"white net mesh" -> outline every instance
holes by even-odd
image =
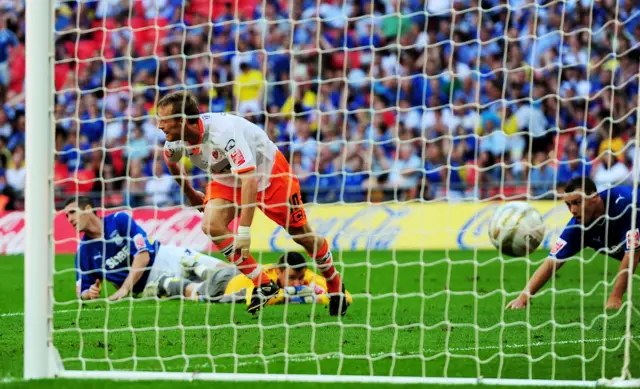
[[[517,296],[548,252],[570,215],[558,195],[565,181],[578,176],[590,176],[600,188],[637,185],[634,153],[638,121],[640,9],[633,1],[406,0],[338,1],[85,0],[55,2],[55,195],[58,210],[69,197],[88,196],[101,211],[126,210],[153,240],[221,257],[200,229],[201,214],[189,207],[162,160],[163,134],[155,126],[156,102],[169,91],[186,89],[197,97],[202,112],[235,112],[259,125],[286,156],[300,180],[309,219],[316,233],[326,236],[353,302],[345,318],[330,318],[323,304],[302,304],[267,307],[256,319],[246,313],[243,304],[198,304],[186,300],[142,298],[109,303],[103,299],[116,290],[103,288],[100,300],[82,303],[74,292],[75,265],[72,256],[80,239],[62,215],[57,215],[54,290],[54,341],[66,369],[183,372],[298,374],[592,380],[640,375],[634,356],[640,355],[639,335],[632,325],[640,314],[637,307],[638,280],[632,283],[636,295],[620,312],[603,309],[619,264],[590,249],[573,258],[524,311],[504,311],[505,304]],[[498,199],[529,199],[543,213],[550,232],[541,249],[529,258],[504,258],[492,250],[485,230]],[[273,264],[283,250],[300,250],[283,231],[258,212],[252,230],[252,248],[258,263]],[[196,189],[204,190],[209,175],[186,162],[186,173]]]

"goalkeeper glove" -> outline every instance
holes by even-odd
[[[288,302],[293,303],[297,303],[302,304],[311,303],[315,300],[314,291],[312,287],[306,286],[293,286],[284,288],[284,292],[287,297]]]

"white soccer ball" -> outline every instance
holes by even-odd
[[[489,237],[492,243],[501,253],[511,256],[524,256],[532,252],[540,246],[545,234],[545,227],[541,214],[534,208],[526,202],[516,201],[518,202],[509,202],[499,206],[496,210],[490,222],[488,230]]]

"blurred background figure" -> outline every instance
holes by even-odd
[[[626,2],[618,13],[605,2],[553,2],[532,12],[529,2],[492,0],[430,1],[425,14],[423,2],[391,0],[328,2],[317,9],[317,1],[303,0],[292,6],[284,0],[238,0],[237,13],[230,2],[154,0],[135,1],[101,0],[60,2],[55,9],[55,57],[56,179],[66,194],[81,190],[92,197],[137,204],[170,204],[181,201],[168,193],[168,179],[157,162],[155,147],[165,139],[153,122],[155,101],[171,90],[187,88],[199,99],[202,111],[234,111],[261,125],[302,177],[304,195],[313,201],[373,201],[411,198],[473,200],[497,196],[551,198],[569,178],[586,173],[601,187],[632,183],[640,161],[634,160],[640,43],[640,3]],[[24,10],[18,1],[8,1],[0,18],[0,186],[11,189],[14,206],[23,195],[24,94]],[[481,19],[474,12],[451,13],[479,6],[486,12]],[[188,166],[188,175],[205,174]],[[82,177],[87,183],[72,183]]]

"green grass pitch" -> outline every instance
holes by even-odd
[[[603,308],[610,289],[602,281],[612,279],[620,263],[585,251],[586,262],[572,260],[559,273],[555,286],[561,293],[552,293],[548,286],[534,300],[529,311],[504,311],[502,307],[519,293],[538,263],[528,267],[523,260],[499,258],[493,251],[462,251],[396,252],[336,252],[348,290],[354,295],[354,303],[344,318],[331,318],[324,306],[268,306],[258,317],[252,317],[240,306],[199,304],[174,300],[149,301],[131,300],[108,305],[103,302],[80,305],[75,298],[72,256],[56,256],[54,284],[54,341],[67,369],[124,369],[131,370],[316,374],[426,376],[592,380],[619,376],[623,365],[626,310],[606,313]],[[61,380],[33,382],[22,382],[23,306],[23,258],[19,256],[0,257],[0,292],[0,375],[8,388],[29,387],[107,387],[110,382]],[[636,275],[634,281],[634,307],[632,321],[631,374],[640,377],[640,351],[639,312],[640,278]],[[176,383],[154,382],[133,385],[157,388],[173,387]],[[313,388],[318,384],[277,384],[283,388]],[[195,382],[184,385],[189,388],[211,388],[211,382]],[[264,263],[275,262],[278,254],[263,254],[259,259]],[[233,383],[216,383],[217,388],[238,387]],[[532,257],[539,262],[546,254],[540,250]],[[335,388],[360,387],[364,385],[331,385]],[[365,385],[376,389],[394,385]]]

